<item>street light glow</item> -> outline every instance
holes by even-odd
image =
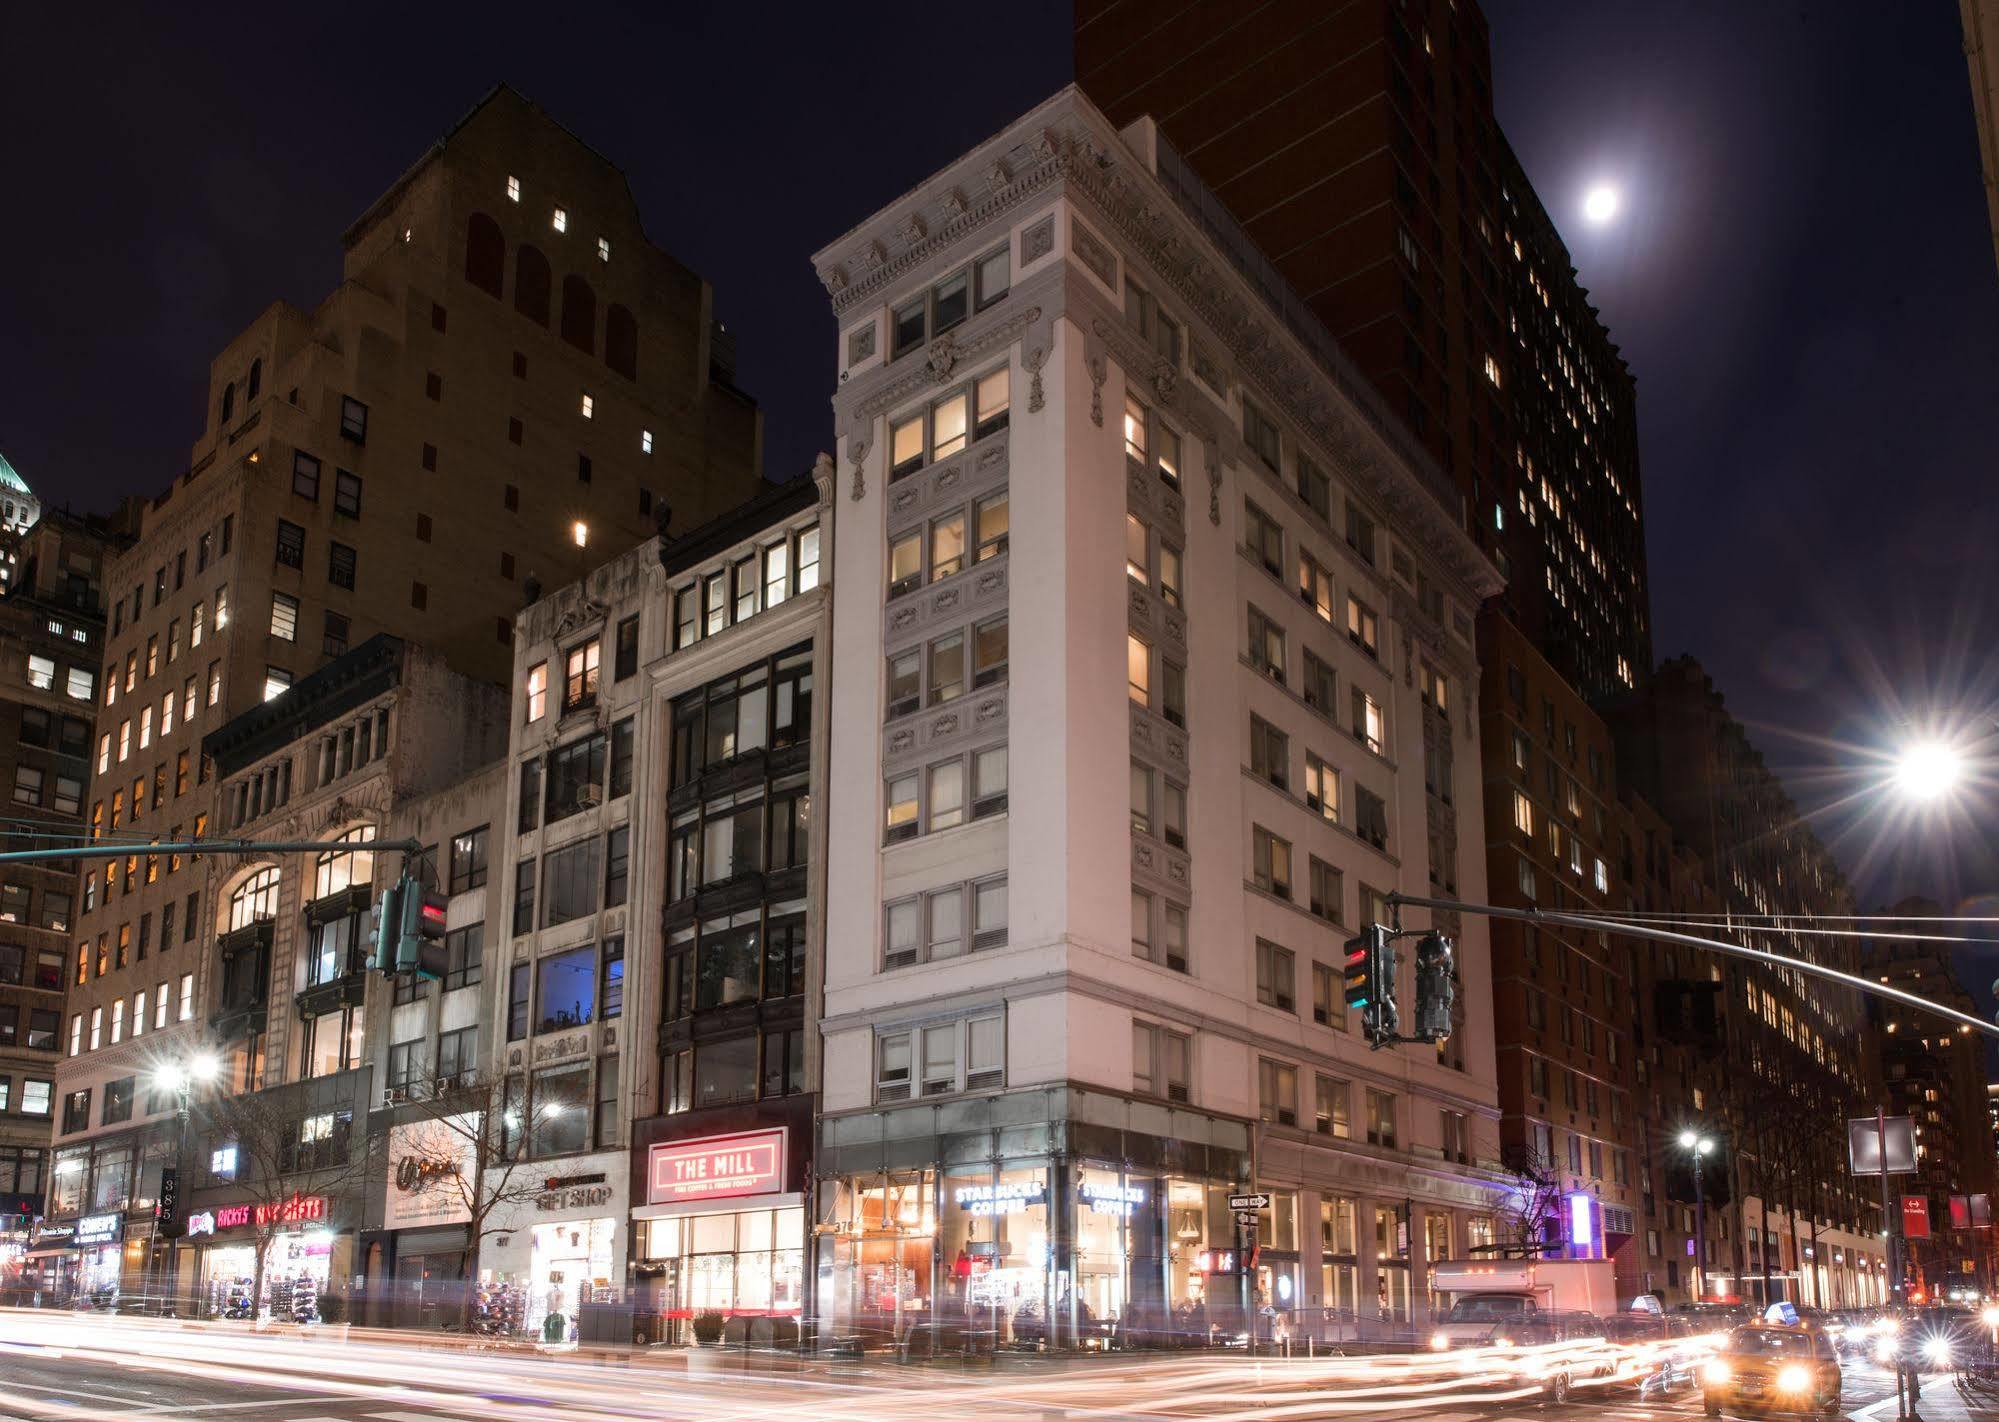
[[[1954,747],[1942,741],[1925,741],[1910,745],[1902,751],[1895,764],[1894,779],[1897,787],[1908,799],[1925,802],[1934,801],[1951,791],[1959,782],[1963,767],[1962,757]]]

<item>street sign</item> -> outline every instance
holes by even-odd
[[[1903,1233],[1907,1239],[1926,1239],[1931,1237],[1930,1223],[1927,1198],[1922,1196],[1904,1196],[1901,1201]]]
[[[1266,1193],[1251,1193],[1228,1195],[1228,1205],[1230,1209],[1238,1211],[1254,1211],[1269,1208],[1272,1198]]]
[[[1884,1173],[1913,1173],[1916,1168],[1915,1140],[1913,1122],[1909,1116],[1890,1116],[1883,1121],[1875,1117],[1851,1118],[1847,1121],[1850,1168],[1855,1175],[1875,1176]],[[1884,1167],[1884,1136],[1886,1162]]]
[[[1258,1221],[1258,1215],[1256,1211],[1250,1210],[1238,1210],[1235,1214],[1235,1220],[1239,1225],[1254,1226]]]

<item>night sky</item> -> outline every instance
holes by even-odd
[[[1817,820],[1870,902],[1923,891],[1995,912],[1994,800],[1973,795],[1948,819],[1911,822],[1870,789],[1866,748],[1939,711],[1991,737],[1999,680],[1990,649],[1999,618],[1990,551],[1999,544],[1999,297],[1955,5],[1488,1],[1499,114],[1637,377],[1657,654],[1696,653],[1808,805],[1849,800]],[[813,7],[789,25],[770,6],[731,5],[705,18],[484,6],[439,19],[425,6],[317,11],[204,7],[179,24],[154,8],[36,6],[9,15],[1,101],[7,209],[0,242],[0,448],[47,499],[105,508],[122,492],[154,491],[185,466],[212,353],[276,297],[310,308],[338,278],[338,233],[497,79],[511,82],[627,170],[653,240],[710,278],[740,348],[739,378],[767,412],[767,473],[789,475],[829,443],[833,324],[808,253],[1069,80],[1067,4],[1010,5],[1003,25],[939,29],[927,7]],[[1584,185],[1618,184],[1624,213],[1600,230],[1579,221]]]

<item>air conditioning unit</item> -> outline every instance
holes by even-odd
[[[408,1087],[387,1087],[382,1090],[381,1107],[386,1108],[407,1102],[410,1098]]]
[[[592,783],[581,785],[577,792],[576,802],[579,807],[587,808],[601,805],[604,797],[602,786]]]
[[[910,1085],[905,1081],[897,1083],[883,1083],[878,1085],[877,1098],[882,1103],[905,1101],[910,1098]]]
[[[974,951],[1004,946],[1007,938],[1007,931],[1003,928],[996,928],[974,933],[972,944]]]
[[[1169,1083],[1167,1089],[1167,1096],[1170,1101],[1184,1103],[1189,1100],[1189,1087],[1183,1083]]]
[[[890,702],[887,707],[885,719],[892,720],[911,713],[919,709],[920,705],[919,697],[911,695]]]
[[[1001,1067],[970,1072],[967,1077],[967,1089],[974,1090],[1001,1087],[1004,1083],[1004,1071]]]

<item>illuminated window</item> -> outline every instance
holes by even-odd
[[[594,399],[589,393],[583,393],[580,399],[580,412],[582,417],[586,419],[594,419]]]
[[[649,430],[642,430],[640,444],[642,454],[650,455],[653,451],[653,433]]]
[[[526,689],[527,701],[526,721],[532,722],[540,719],[545,714],[548,684],[548,668],[546,662],[535,664],[528,672]]]
[[[607,238],[599,237],[598,242],[598,255],[601,262],[609,263],[610,255],[610,245]]]
[[[558,207],[553,210],[552,217],[552,228],[559,233],[567,231],[567,214],[565,209]]]
[[[509,200],[518,203],[521,199],[521,185],[518,177],[510,175],[506,181],[506,194]]]

